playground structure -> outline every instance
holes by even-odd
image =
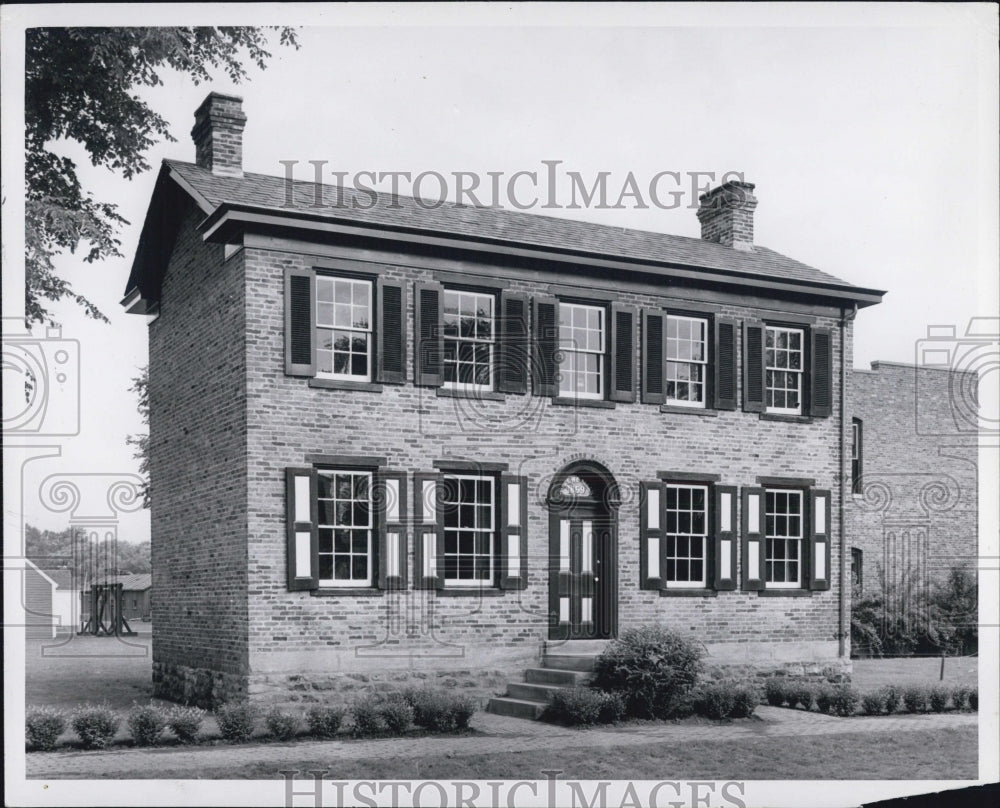
[[[122,583],[107,583],[101,584],[93,583],[88,592],[83,592],[82,596],[89,599],[89,613],[85,614],[79,634],[89,634],[97,636],[133,636],[138,633],[131,629],[124,615],[124,592]]]

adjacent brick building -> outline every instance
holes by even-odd
[[[849,670],[848,588],[844,534],[852,407],[845,399],[853,312],[882,298],[753,243],[754,185],[731,182],[701,198],[702,240],[490,209],[423,205],[410,198],[381,196],[242,172],[240,99],[211,94],[196,115],[197,164],[165,161],[156,186],[123,303],[129,311],[155,316],[149,327],[150,367],[154,686],[158,695],[209,704],[246,694],[255,700],[306,700],[429,681],[494,695],[552,646],[569,640],[588,648],[635,625],[663,622],[705,643],[711,664],[795,669],[816,675]]]

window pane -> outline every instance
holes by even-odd
[[[347,304],[351,303],[352,297],[350,284],[348,282],[340,281],[336,281],[334,285],[336,290],[335,295],[335,299],[337,303]]]
[[[319,560],[319,564],[318,575],[321,580],[331,580],[333,577],[333,555],[320,555]]]
[[[359,556],[355,555],[352,560],[352,578],[355,580],[366,580],[368,576],[368,561],[367,556],[363,555]]]
[[[333,290],[333,284],[328,278],[317,277],[316,282],[316,287],[317,301],[332,301],[334,293]]]

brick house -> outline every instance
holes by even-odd
[[[243,172],[241,99],[211,93],[195,114],[196,164],[165,160],[155,187],[123,303],[128,311],[149,316],[154,685],[157,695],[209,704],[235,697],[299,701],[428,681],[491,696],[559,646],[582,654],[631,626],[657,622],[678,628],[705,644],[712,665],[795,669],[816,675],[849,671],[847,560],[843,535],[851,410],[844,407],[853,313],[882,297],[753,243],[754,185],[731,182],[701,199],[702,240],[491,209],[422,205],[409,198],[391,197]]]

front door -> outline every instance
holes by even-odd
[[[550,564],[549,589],[550,639],[602,639],[614,637],[616,629],[616,532],[614,517],[599,505],[587,506],[576,504],[571,508],[550,510]]]

